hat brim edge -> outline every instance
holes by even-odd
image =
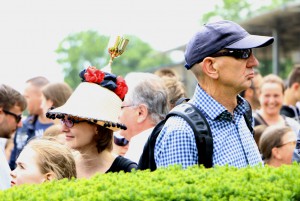
[[[225,47],[225,48],[230,49],[243,49],[254,48],[265,47],[273,43],[274,41],[274,37],[263,36],[255,35],[249,35],[236,42]]]
[[[110,120],[96,119],[84,116],[80,116],[78,115],[72,114],[61,112],[56,112],[58,111],[53,112],[51,111],[46,112],[49,113],[51,115],[55,115],[55,116],[55,120],[57,118],[56,115],[57,115],[61,114],[70,116],[82,119],[85,119],[91,122],[99,125],[104,127],[105,122],[106,123],[110,124],[110,125],[114,124],[115,125],[121,125],[120,123],[116,122],[108,121]],[[107,128],[114,131],[114,132],[119,130],[124,129],[116,126],[105,126]]]

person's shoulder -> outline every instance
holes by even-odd
[[[125,172],[129,172],[133,169],[137,169],[137,163],[134,162],[129,159],[122,156],[117,156],[114,162],[116,165],[120,170],[124,170]]]
[[[174,116],[170,117],[162,128],[157,138],[155,145],[161,144],[160,145],[164,144],[168,141],[174,141],[174,140],[178,142],[189,141],[193,141],[194,139],[194,133],[191,126],[190,126],[188,122],[187,122],[181,117],[177,116]]]
[[[280,111],[280,114],[284,115],[288,117],[295,117],[295,112],[293,108],[287,105],[283,105]]]
[[[288,126],[290,126],[297,134],[300,128],[300,125],[295,119],[285,116],[284,117],[284,118]]]
[[[254,121],[254,126],[264,125],[268,125],[267,124],[263,118],[259,113],[259,110],[254,111],[252,112],[252,116]]]
[[[32,129],[34,123],[36,119],[36,117],[34,116],[29,116],[25,118],[22,122],[22,127],[19,127],[16,131],[16,133],[20,133],[27,132],[28,129]]]
[[[293,125],[295,125],[300,126],[300,124],[294,119],[290,117],[289,117],[283,115],[288,124]]]
[[[164,130],[166,132],[175,132],[173,131],[180,132],[189,132],[189,128],[190,130],[191,128],[188,123],[188,122],[183,119],[183,117],[177,116],[178,115],[169,117],[165,123],[164,127],[161,129]]]
[[[39,116],[33,115],[31,115],[26,118],[25,119],[22,123],[23,123],[23,126],[26,125],[24,126],[29,125],[33,125],[36,121],[38,117]]]

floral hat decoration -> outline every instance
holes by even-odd
[[[79,84],[65,104],[60,107],[54,109],[50,109],[46,114],[47,117],[51,119],[64,119],[66,115],[68,118],[83,119],[102,126],[112,130],[116,131],[120,129],[127,130],[126,126],[118,122],[118,117],[121,111],[121,105],[128,90],[127,85],[125,81],[121,76],[117,76],[111,73],[100,70],[93,66],[89,66],[89,67],[81,71],[79,75],[82,82]]]
[[[123,101],[125,96],[128,91],[128,89],[127,85],[125,81],[121,76],[117,76],[113,74],[96,69],[96,67],[92,66],[91,66],[86,69],[82,70],[79,75],[81,77],[82,81],[82,82],[86,82],[95,83],[100,85],[114,92]]]

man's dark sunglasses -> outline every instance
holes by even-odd
[[[130,142],[124,138],[119,138],[115,136],[114,137],[114,143],[119,146],[125,146]]]
[[[210,55],[210,57],[214,57],[227,56],[233,57],[237,59],[248,59],[251,55],[252,53],[252,49],[224,49],[214,54]]]
[[[21,113],[20,115],[18,115],[7,110],[3,110],[4,113],[14,116],[14,117],[16,121],[16,123],[19,123],[21,121],[22,117]]]

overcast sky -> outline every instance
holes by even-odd
[[[61,40],[70,34],[81,31],[92,30],[96,30],[101,34],[109,35],[124,34],[135,35],[151,45],[154,49],[161,50],[167,50],[185,44],[200,26],[199,20],[202,14],[212,9],[213,5],[206,1],[196,0],[83,0],[8,0],[10,1],[0,0],[0,24],[1,28],[0,35],[0,46],[1,70],[0,77],[1,83],[6,83],[22,91],[23,83],[28,79],[37,75],[42,75],[47,77],[52,81],[63,81],[63,76],[61,68],[56,62],[57,56],[54,52]]]

